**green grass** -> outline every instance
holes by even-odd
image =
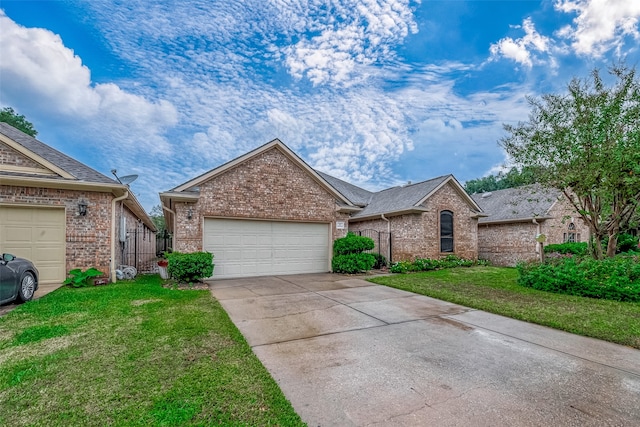
[[[137,281],[92,288],[62,288],[43,298],[20,306],[0,319],[0,425],[84,426],[187,425],[304,425],[275,382],[258,360],[219,304],[207,291],[163,289],[158,276],[141,276]]]
[[[640,303],[627,303],[556,294],[523,287],[516,284],[517,270],[512,268],[486,267],[447,269],[421,273],[388,276],[370,279],[372,282],[425,295],[439,299],[533,323],[547,326],[577,334],[601,339],[640,349]]]

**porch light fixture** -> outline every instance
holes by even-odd
[[[190,206],[187,212],[187,219],[191,220],[193,216],[193,212],[191,207]]]
[[[78,202],[78,215],[81,216],[85,216],[87,215],[87,211],[88,203],[83,199]]]

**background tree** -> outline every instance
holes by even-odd
[[[618,64],[608,71],[615,79],[615,83],[609,87],[604,83],[598,70],[594,70],[589,79],[573,79],[568,85],[568,93],[563,95],[551,94],[544,95],[540,98],[528,98],[531,110],[528,122],[503,126],[509,135],[501,139],[500,144],[520,167],[537,167],[539,183],[562,190],[582,218],[590,227],[593,239],[592,253],[595,257],[602,258],[603,254],[601,240],[607,238],[607,256],[614,256],[620,230],[627,226],[637,208],[640,195],[640,84],[636,78],[636,70]]]
[[[149,215],[154,224],[158,230],[158,233],[161,234],[166,230],[165,220],[162,208],[160,205],[155,205],[151,210]]]
[[[20,115],[16,112],[10,107],[6,107],[0,110],[0,122],[5,122],[12,126],[33,137],[35,137],[38,133],[35,129],[32,123],[27,120],[24,115]]]
[[[500,172],[497,174],[467,181],[464,186],[468,194],[495,191],[508,188],[512,188],[535,183],[537,182],[537,174],[535,169],[531,167],[524,167],[520,169],[515,167],[506,172]]]

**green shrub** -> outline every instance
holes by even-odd
[[[66,278],[63,284],[72,286],[77,288],[82,287],[91,286],[91,278],[101,276],[105,273],[92,267],[83,272],[81,269],[74,269],[69,272],[70,277]]]
[[[461,267],[467,267],[475,265],[477,262],[460,258],[454,255],[448,255],[441,259],[428,259],[418,258],[413,261],[402,261],[394,263],[389,270],[393,273],[401,273],[425,271],[448,268]],[[481,265],[486,265],[483,261]]]
[[[623,233],[618,236],[617,247],[617,252],[619,253],[632,252],[636,252],[640,251],[638,244],[639,238],[630,234]]]
[[[544,252],[549,253],[572,254],[580,256],[586,255],[588,251],[588,243],[584,242],[567,242],[560,244],[550,244],[544,247]]]
[[[375,259],[375,263],[373,267],[373,269],[379,269],[387,266],[387,262],[386,258],[382,255],[378,253],[372,253]]]
[[[342,255],[360,253],[365,251],[374,249],[375,245],[374,240],[368,237],[360,236],[350,232],[343,238],[337,239],[333,243],[334,255]]]
[[[521,263],[516,266],[519,273],[518,284],[540,290],[552,292],[593,298],[635,302],[640,301],[640,256],[619,256],[600,260],[589,258],[567,258],[555,259],[542,264],[536,263]]]
[[[214,267],[213,262],[213,255],[208,252],[199,252],[187,253],[174,252],[165,254],[169,263],[167,268],[168,274],[181,283],[191,283],[199,281],[200,279],[212,276]]]
[[[362,252],[360,253],[356,253],[335,255],[332,260],[332,270],[336,273],[344,273],[353,274],[371,270],[376,262],[376,258],[371,254]]]

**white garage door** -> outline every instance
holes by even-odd
[[[11,207],[5,206],[0,206],[0,252],[13,254],[31,260],[39,271],[39,283],[52,283],[65,281],[65,254],[66,250],[65,233],[65,210],[60,208]]]
[[[219,219],[205,219],[204,230],[204,250],[214,254],[214,278],[229,278],[271,275],[325,272],[329,271],[329,224]]]

